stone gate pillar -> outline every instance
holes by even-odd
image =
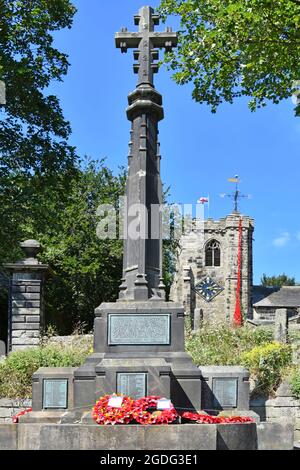
[[[49,269],[48,265],[41,264],[36,257],[40,250],[40,243],[34,240],[28,240],[20,244],[27,258],[12,264],[6,264],[5,268],[11,272],[9,295],[8,341],[8,352],[39,346],[40,342],[40,334],[44,324],[44,300],[43,302],[44,283]]]

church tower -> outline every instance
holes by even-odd
[[[241,254],[241,287],[240,294],[242,313],[244,318],[252,316],[253,259],[253,243],[254,221],[250,217],[241,215],[237,210],[225,217],[218,220],[208,219],[201,224],[188,234],[182,236],[178,255],[177,270],[171,292],[171,299],[175,301],[184,301],[185,311],[191,318],[196,329],[200,317],[205,321],[226,320],[232,322],[235,310],[238,284],[238,255]]]

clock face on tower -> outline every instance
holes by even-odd
[[[195,289],[196,293],[203,297],[207,302],[211,302],[217,295],[223,291],[223,288],[216,283],[212,278],[208,276],[198,283],[195,287]]]

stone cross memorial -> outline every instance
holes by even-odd
[[[156,90],[153,83],[153,74],[158,71],[158,48],[170,50],[177,45],[177,35],[169,27],[166,32],[155,32],[154,28],[159,24],[159,18],[151,7],[143,7],[134,18],[139,31],[132,33],[123,28],[121,32],[116,34],[116,46],[124,52],[133,47],[136,63],[133,70],[138,74],[138,85],[128,98],[127,116],[131,124],[128,178],[126,190],[123,277],[117,302],[101,304],[95,311],[94,334],[94,351],[85,364],[74,371],[72,384],[74,401],[69,408],[69,416],[64,415],[64,422],[72,422],[72,415],[78,420],[78,414],[90,410],[98,398],[106,394],[119,393],[137,398],[149,395],[158,395],[170,400],[180,409],[201,409],[201,373],[185,351],[184,336],[184,309],[181,303],[165,301],[165,288],[162,278],[162,222],[161,218],[162,186],[160,175],[160,155],[158,137],[158,122],[163,119],[162,97]],[[34,379],[33,409],[38,412],[40,405],[42,377],[51,381],[53,370],[48,373],[43,369]],[[130,228],[138,217],[140,229],[132,234]]]
[[[134,49],[134,70],[138,75],[138,83],[136,89],[128,97],[127,117],[132,124],[131,129],[128,176],[126,194],[123,277],[118,302],[101,304],[95,311],[94,340],[94,353],[83,366],[76,370],[74,376],[74,393],[75,407],[87,407],[102,395],[116,392],[130,395],[136,398],[148,395],[159,395],[170,399],[179,407],[197,409],[201,409],[201,373],[184,350],[184,310],[182,304],[165,301],[165,289],[162,278],[162,229],[161,212],[158,208],[153,217],[153,206],[160,208],[162,201],[162,185],[160,177],[160,148],[158,140],[158,124],[163,118],[162,96],[156,91],[153,81],[153,74],[158,71],[158,49],[163,48],[168,51],[177,46],[177,34],[168,28],[166,32],[155,32],[155,26],[159,25],[159,18],[151,7],[143,7],[134,18],[135,23],[139,28],[138,32],[129,32],[124,28],[115,36],[116,46],[126,53],[129,48]],[[130,233],[131,222],[139,218],[139,235]],[[137,214],[136,207],[145,208]]]

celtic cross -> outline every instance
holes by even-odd
[[[121,49],[121,53],[126,53],[129,48],[134,48],[134,59],[138,62],[134,64],[134,72],[139,74],[139,78],[138,85],[148,84],[153,86],[153,74],[158,72],[158,65],[155,61],[159,59],[158,48],[164,48],[167,52],[172,50],[172,48],[177,46],[178,38],[177,33],[172,32],[172,28],[167,28],[167,32],[155,32],[155,26],[159,25],[160,19],[159,15],[155,14],[151,7],[147,6],[140,9],[139,14],[134,17],[135,25],[139,25],[139,32],[128,32],[127,28],[122,28],[121,32],[117,33],[115,37],[116,41],[116,47]]]

